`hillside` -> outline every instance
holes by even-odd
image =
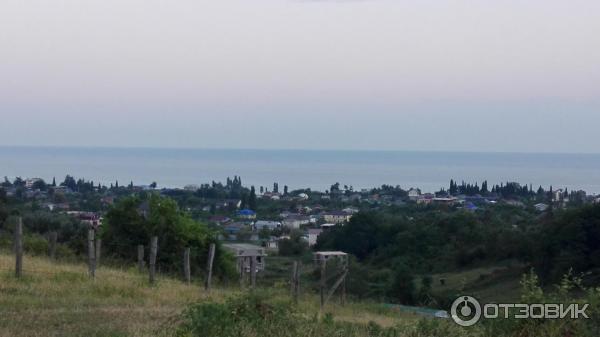
[[[24,277],[18,280],[13,276],[14,257],[4,252],[0,257],[0,336],[145,336],[168,335],[183,310],[192,303],[217,302],[239,293],[239,289],[213,289],[209,295],[197,284],[188,285],[178,280],[161,276],[156,286],[149,286],[146,274],[139,273],[135,268],[123,269],[99,267],[95,281],[87,277],[87,266],[83,264],[53,263],[46,258],[25,256]],[[348,303],[344,308],[332,303],[327,310],[338,320],[360,323],[375,322],[382,326],[393,326],[399,324],[411,324],[417,320],[413,314],[401,314],[370,303]],[[304,295],[297,307],[309,317],[318,312],[318,298],[313,295]],[[287,298],[287,287],[269,288],[270,297]]]

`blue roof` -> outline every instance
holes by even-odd
[[[469,210],[477,210],[478,208],[478,207],[474,205],[475,204],[468,202],[470,203],[466,203],[465,208]]]
[[[239,211],[238,210],[238,215],[255,215],[256,213],[255,211],[248,209],[243,209]]]

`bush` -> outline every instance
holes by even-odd
[[[48,242],[45,238],[40,235],[36,234],[31,234],[33,235],[28,235],[24,237],[23,242],[24,251],[28,254],[36,256],[43,256],[48,255],[49,250],[49,246]]]
[[[200,336],[221,337],[256,337],[302,337],[306,336],[323,337],[336,337],[340,336],[353,337],[388,337],[401,336],[400,330],[393,328],[383,328],[374,323],[364,324],[357,324],[342,322],[336,322],[331,314],[326,314],[322,320],[318,320],[316,316],[308,317],[296,311],[295,307],[290,302],[283,302],[267,301],[269,294],[251,294],[244,296],[230,299],[223,303],[202,303],[193,305],[185,311],[183,323],[178,329],[176,335],[182,337]]]

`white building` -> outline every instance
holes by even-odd
[[[343,223],[349,221],[353,215],[343,211],[330,211],[332,212],[327,212],[323,214],[323,218],[325,222],[338,224],[339,223]]]
[[[259,220],[254,223],[254,227],[255,229],[260,230],[266,228],[270,230],[271,230],[282,227],[282,223],[278,221]]]
[[[31,189],[35,183],[43,180],[40,178],[29,178],[25,180],[25,186],[27,189]]]
[[[308,232],[308,242],[309,246],[314,246],[317,242],[318,236],[322,233],[322,229],[309,229]]]
[[[282,225],[289,228],[296,229],[303,225],[310,224],[311,222],[311,218],[307,216],[297,215],[291,215],[293,216],[289,216],[283,220]]]
[[[411,188],[408,192],[408,196],[410,200],[416,201],[419,197],[421,195],[421,191],[419,189]]]

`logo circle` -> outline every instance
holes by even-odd
[[[462,326],[467,327],[471,326],[475,324],[480,320],[482,312],[480,304],[478,300],[470,296],[461,296],[454,301],[451,307],[451,316],[454,322]]]

